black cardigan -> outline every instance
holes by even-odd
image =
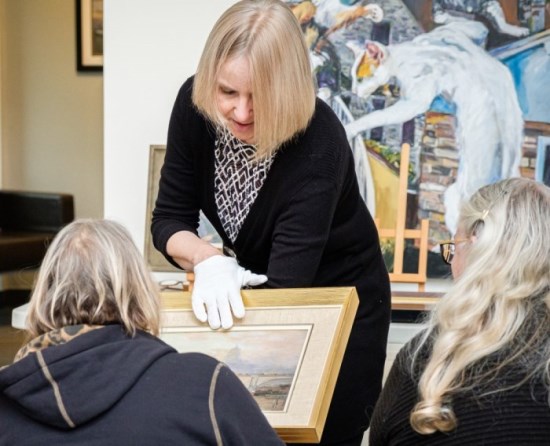
[[[356,286],[359,296],[360,304],[340,372],[323,438],[343,438],[360,435],[369,426],[365,408],[371,412],[381,387],[390,314],[390,293],[389,280],[381,252],[376,227],[359,192],[352,153],[342,125],[328,105],[318,99],[314,115],[307,129],[279,149],[263,186],[251,207],[234,244],[227,238],[217,214],[214,192],[214,167],[215,129],[197,110],[191,102],[192,78],[182,86],[175,102],[170,122],[165,162],[162,170],[156,207],[153,213],[152,232],[155,247],[174,263],[166,252],[167,241],[177,231],[186,230],[196,232],[201,209],[222,238],[225,245],[234,251],[240,264],[253,272],[268,275],[267,287],[280,288],[333,286]]]
[[[442,445],[447,446],[500,446],[504,445],[523,446],[550,445],[550,404],[549,393],[542,379],[525,383],[517,389],[480,396],[489,391],[514,385],[523,379],[526,373],[516,366],[510,367],[495,381],[490,384],[481,383],[452,396],[452,407],[457,419],[457,428],[449,433],[436,432],[430,435],[420,435],[413,430],[409,421],[410,414],[418,399],[418,378],[424,367],[431,350],[430,343],[423,347],[414,377],[410,369],[412,352],[420,339],[420,334],[401,349],[395,360],[375,409],[370,430],[369,445],[374,446],[405,445],[410,446]]]
[[[322,100],[317,100],[315,115],[306,131],[283,146],[277,154],[265,183],[251,209],[234,244],[226,236],[217,214],[214,195],[214,130],[196,110],[191,101],[192,78],[182,87],[176,100],[170,122],[165,163],[162,170],[158,197],[153,215],[152,231],[155,247],[166,255],[166,242],[176,231],[187,230],[196,232],[201,209],[222,238],[225,245],[233,249],[240,264],[256,273],[267,274],[269,287],[345,286],[354,285],[358,287],[363,306],[366,300],[387,300],[389,293],[388,278],[381,254],[376,228],[358,191],[353,159],[342,125],[329,107]]]

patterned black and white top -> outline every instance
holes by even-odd
[[[228,129],[220,127],[217,131],[217,135],[215,143],[215,198],[218,215],[225,231],[229,238],[234,243],[239,233],[240,229],[266,178],[275,156],[259,160],[255,159],[256,150],[254,146],[244,143],[233,136]]]

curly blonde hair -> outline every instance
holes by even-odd
[[[142,256],[133,242],[129,233],[121,224],[107,220],[82,219],[74,221],[59,232],[48,249],[39,271],[31,297],[27,325],[29,335],[33,338],[55,329],[77,324],[103,325],[113,323],[120,323],[128,334],[134,334],[138,328],[158,335],[160,322],[160,299],[158,287],[154,282]]]
[[[413,354],[413,371],[420,362],[420,351],[432,342],[431,354],[419,379],[419,400],[409,417],[414,430],[422,434],[452,431],[458,423],[452,408],[452,395],[480,383],[490,383],[509,367],[523,361],[524,379],[511,388],[517,387],[535,377],[540,377],[550,384],[550,189],[543,184],[524,178],[513,178],[483,187],[461,206],[459,226],[468,238],[475,236],[475,241],[465,246],[464,259],[465,269],[453,286],[432,312],[429,327]],[[498,356],[498,366],[488,366],[490,355]]]

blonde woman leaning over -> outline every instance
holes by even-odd
[[[277,0],[242,0],[232,4],[215,23],[206,42],[195,74],[184,82],[176,98],[168,127],[167,146],[151,228],[154,245],[175,266],[194,273],[192,302],[195,317],[214,329],[231,327],[234,319],[246,317],[241,292],[244,287],[297,288],[355,286],[359,297],[359,305],[336,383],[321,441],[322,446],[360,446],[381,389],[391,308],[389,278],[381,251],[377,228],[359,192],[353,156],[342,124],[332,109],[316,96],[310,56],[299,22],[285,2]],[[223,240],[223,253],[197,235],[200,210]]]
[[[542,184],[524,178],[513,178],[481,188],[461,209],[458,231],[454,242],[442,244],[442,255],[451,265],[456,283],[433,312],[427,331],[407,344],[398,355],[376,408],[371,426],[370,445],[521,445],[550,445],[550,189]]]
[[[213,358],[198,353],[180,354],[156,337],[159,331],[159,295],[141,256],[127,231],[115,222],[96,220],[81,220],[72,223],[59,233],[48,250],[39,273],[30,304],[28,331],[33,340],[20,350],[13,364],[0,369],[0,445],[134,445],[282,445],[249,393],[231,371]]]

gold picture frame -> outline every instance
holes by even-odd
[[[358,305],[357,291],[353,287],[243,290],[242,294],[247,313],[242,320],[236,319],[231,330],[211,330],[207,324],[200,323],[192,314],[190,292],[162,292],[162,327],[160,337],[180,352],[197,351],[210,355],[225,363],[232,369],[251,392],[269,421],[283,441],[299,443],[319,442],[321,437],[336,381]]]

